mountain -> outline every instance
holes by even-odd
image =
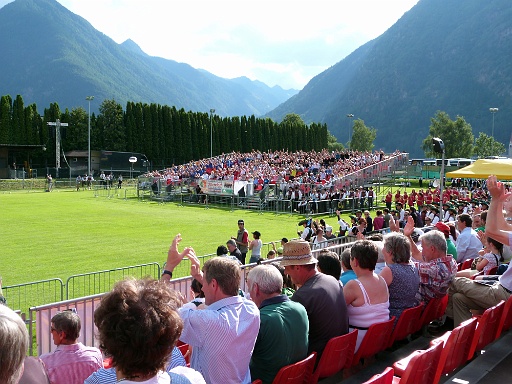
[[[508,0],[420,0],[415,6],[382,35],[362,46],[344,59],[315,77],[296,95],[269,113],[269,117],[279,121],[288,113],[297,113],[307,122],[321,122],[327,124],[331,132],[342,142],[348,142],[348,131],[352,121],[347,118],[347,114],[363,119],[367,125],[377,129],[376,147],[389,151],[396,149],[408,150],[414,156],[424,156],[419,145],[428,134],[430,119],[439,110],[446,111],[452,119],[459,115],[472,125],[475,138],[480,131],[491,135],[493,120],[489,108],[496,107],[494,136],[507,147],[511,133],[512,109],[512,65],[510,59],[512,55],[512,2]]]
[[[84,106],[86,95],[95,95],[95,110],[104,99],[114,99],[123,106],[128,101],[163,104],[187,110],[207,112],[214,107],[217,114],[225,116],[252,115],[261,116],[295,94],[297,90],[284,90],[279,87],[269,87],[262,83],[241,78],[225,79],[183,63],[146,55],[135,42],[128,40],[121,44],[117,44],[107,36],[96,30],[84,19],[74,14],[54,0],[17,0],[0,8],[0,94],[14,97],[20,94],[26,104],[36,103],[39,108],[47,108],[53,102],[57,102],[61,109]]]

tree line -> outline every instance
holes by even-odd
[[[505,145],[484,133],[479,131],[479,135],[475,140],[471,126],[462,116],[458,116],[453,121],[445,111],[437,111],[436,115],[431,118],[431,123],[429,129],[429,134],[424,140],[422,144],[422,149],[427,157],[436,157],[432,142],[432,138],[436,137],[442,139],[445,147],[445,158],[469,158],[473,156],[480,158],[484,158],[488,156],[499,156],[504,154],[506,150]]]
[[[257,118],[253,115],[247,116],[224,117],[206,112],[193,112],[166,105],[128,102],[125,109],[113,99],[104,101],[99,105],[99,114],[92,113],[90,117],[91,131],[91,150],[126,151],[144,153],[152,163],[153,169],[205,158],[231,152],[270,151],[280,150],[295,151],[320,151],[328,146],[328,130],[326,124],[314,123],[306,125],[298,115],[290,114],[280,124],[268,118]],[[38,165],[53,166],[55,159],[55,128],[48,126],[48,122],[54,122],[58,119],[63,123],[68,123],[68,127],[61,127],[61,147],[64,152],[75,150],[88,150],[88,113],[82,106],[61,111],[57,103],[53,103],[40,115],[35,104],[25,106],[20,94],[14,99],[7,95],[0,98],[0,144],[41,145],[47,149],[31,153],[30,162]]]

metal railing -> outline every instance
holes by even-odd
[[[66,299],[71,299],[84,296],[106,292],[112,288],[113,284],[127,276],[131,276],[137,278],[142,278],[148,276],[155,278],[159,278],[161,269],[158,263],[154,262],[145,264],[87,273],[70,276],[66,282]]]
[[[67,309],[75,308],[81,319],[81,330],[79,341],[86,345],[98,347],[98,340],[94,337],[96,330],[93,319],[94,311],[99,304],[104,293],[88,296],[32,307],[29,310],[29,319],[28,323],[31,325],[35,323],[35,328],[29,325],[29,333],[32,341],[34,329],[36,333],[37,347],[37,354],[40,355],[44,353],[52,352],[56,347],[52,342],[51,333],[51,318],[58,312]],[[193,278],[190,276],[181,278],[170,280],[170,287],[179,292],[187,298]],[[241,265],[242,274],[240,284],[241,291],[247,292],[246,282],[246,278],[250,270],[257,264]],[[339,243],[330,246],[326,248],[340,255],[346,247],[350,247],[352,243],[343,244]],[[279,258],[261,261],[263,265],[269,263],[282,260]],[[32,344],[29,350],[30,355],[35,354]],[[321,250],[314,250],[312,254],[316,255]]]
[[[44,280],[2,287],[4,296],[6,299],[9,307],[14,310],[18,310],[23,314],[27,314],[30,307],[45,304],[51,302],[60,301],[64,299],[64,284],[62,280],[58,278]]]

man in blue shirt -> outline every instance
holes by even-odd
[[[241,272],[238,264],[232,260],[222,257],[216,257],[209,260],[205,263],[201,272],[199,261],[191,247],[186,248],[180,253],[177,247],[182,238],[179,233],[174,239],[169,249],[166,267],[162,275],[162,280],[167,281],[172,277],[172,272],[185,256],[191,261],[191,275],[202,284],[202,289],[205,295],[205,303],[208,307],[204,310],[197,310],[181,308],[179,311],[184,323],[184,327],[180,340],[192,346],[192,354],[190,366],[201,373],[207,383],[212,384],[238,383],[247,384],[251,383],[249,364],[259,330],[260,321],[258,308],[253,302],[238,295],[241,277]]]

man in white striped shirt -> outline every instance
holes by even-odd
[[[260,326],[259,311],[257,307],[253,302],[238,295],[240,285],[241,273],[238,264],[231,260],[221,257],[216,257],[207,261],[201,271],[199,262],[192,248],[186,248],[180,253],[177,247],[182,238],[179,233],[174,239],[168,253],[166,268],[162,275],[162,280],[170,280],[174,269],[185,256],[191,261],[191,275],[203,284],[202,289],[205,295],[205,303],[208,307],[204,310],[179,309],[184,323],[184,327],[180,340],[192,346],[191,368],[200,372],[208,384],[219,384],[234,383],[251,384],[249,364]]]

